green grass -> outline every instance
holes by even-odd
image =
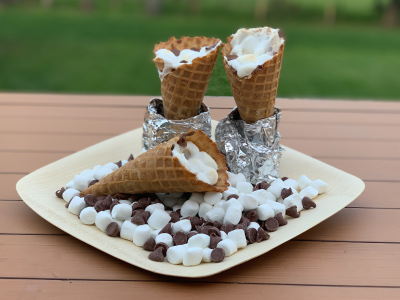
[[[307,24],[300,22],[271,20],[260,22],[246,18],[227,16],[223,13],[207,17],[180,15],[151,18],[138,13],[101,12],[89,14],[83,14],[76,10],[57,10],[48,12],[38,9],[29,10],[16,8],[0,11],[0,91],[39,91],[68,93],[131,94],[160,95],[160,85],[156,69],[152,61],[154,44],[167,39],[171,36],[194,35],[214,36],[224,39],[241,27],[270,26],[282,28],[287,36],[287,40],[278,92],[279,97],[324,97],[345,98],[400,99],[399,71],[400,67],[400,32],[399,28],[390,30],[376,26],[350,25],[327,26],[319,23]],[[207,95],[230,95],[230,87],[219,57],[207,91]]]

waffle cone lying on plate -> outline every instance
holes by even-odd
[[[224,67],[230,83],[233,96],[237,106],[241,118],[248,123],[253,123],[259,120],[272,116],[274,112],[275,101],[281,67],[282,59],[284,48],[284,44],[283,42],[278,51],[273,57],[272,59],[259,66],[248,76],[241,78],[238,76],[236,70],[229,66],[226,60],[224,58]],[[226,57],[230,55],[232,48],[230,43],[233,37],[231,35],[227,40],[222,49],[221,54]]]
[[[173,69],[162,78],[161,83],[161,92],[163,100],[164,112],[164,116],[168,119],[177,120],[186,119],[197,115],[205,94],[218,54],[220,46],[218,45],[211,51],[204,56],[200,57],[194,59],[191,64],[187,63],[181,65],[175,69]],[[181,51],[185,49],[190,49],[194,48],[199,49],[206,46],[213,46],[219,43],[220,39],[201,37],[196,37],[192,38],[186,37],[182,37],[178,40],[172,37],[168,41],[155,45],[154,53],[161,49],[166,49],[171,51],[175,49]],[[157,56],[153,61],[161,73],[164,69],[164,60]]]
[[[119,193],[135,194],[140,193],[171,192],[222,192],[226,190],[228,186],[227,181],[228,177],[225,159],[218,149],[216,144],[205,134],[200,130],[194,131],[192,130],[188,132],[194,134],[186,136],[186,141],[192,142],[202,151],[206,152],[214,159],[217,164],[218,181],[215,185],[211,185],[197,179],[195,174],[190,172],[182,165],[177,157],[173,157],[171,148],[173,144],[179,140],[179,136],[159,145],[130,161],[120,168],[108,175],[100,181],[84,190],[81,195],[93,194],[97,196],[108,195]]]

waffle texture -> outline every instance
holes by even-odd
[[[230,67],[224,58],[224,67],[230,83],[233,96],[237,106],[241,118],[248,123],[253,123],[259,120],[269,117],[273,115],[278,84],[281,67],[284,48],[284,43],[283,43],[274,57],[270,60],[266,62],[261,66],[257,67],[253,73],[248,76],[242,78],[238,77],[236,70]],[[223,47],[221,53],[224,57],[230,55],[232,48],[231,44],[232,36],[227,39],[227,43]]]
[[[220,46],[217,46],[205,56],[194,59],[191,64],[184,64],[166,74],[161,82],[161,92],[163,100],[164,112],[164,116],[168,119],[177,120],[186,119],[197,115],[205,94],[218,54]],[[195,48],[199,49],[205,46],[211,46],[220,42],[220,39],[201,37],[196,37],[192,38],[186,37],[181,37],[178,41],[172,36],[168,41],[155,45],[154,53],[161,49],[166,49],[170,50],[174,49],[181,50]],[[164,63],[162,59],[158,57],[153,60],[160,71],[164,69]]]
[[[110,174],[97,183],[89,187],[80,194],[82,196],[93,194],[97,196],[110,195],[118,193],[136,194],[141,193],[170,192],[224,192],[228,187],[228,176],[225,158],[219,151],[216,144],[204,133],[200,130],[196,130],[192,136],[187,136],[186,140],[194,143],[200,150],[208,153],[216,162],[218,166],[218,182],[213,186],[197,179],[195,174],[188,171],[179,161],[177,157],[173,157],[171,148],[173,144],[178,141],[179,136],[172,139],[167,142],[158,145],[154,148],[149,150]]]

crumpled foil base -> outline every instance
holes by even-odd
[[[143,126],[143,151],[146,151],[163,142],[167,141],[176,136],[186,132],[193,128],[195,130],[200,129],[211,138],[211,118],[208,106],[203,103],[199,110],[199,114],[191,118],[180,120],[169,120],[164,117],[162,99],[156,98],[152,98],[149,102],[149,104],[145,114]]]
[[[281,117],[281,113],[280,109],[275,107],[275,114],[271,117],[260,120],[252,124],[247,123],[241,119],[236,106],[230,114],[218,123],[215,133],[215,138],[219,151],[225,155],[228,168],[232,173],[243,173],[248,181],[255,184],[264,180],[270,182],[279,177],[279,165],[283,149],[279,144],[281,136],[278,131],[278,124]]]

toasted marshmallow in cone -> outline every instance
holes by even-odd
[[[219,151],[216,144],[205,134],[200,130],[195,131],[191,130],[186,134],[176,137],[149,150],[110,174],[97,183],[89,187],[81,193],[81,196],[92,194],[99,196],[121,193],[131,194],[144,193],[166,192],[170,193],[181,192],[222,192],[226,190],[228,186],[228,177],[225,158]],[[181,163],[189,160],[185,157],[197,159],[199,154],[208,157],[203,159],[204,164],[212,166],[196,173],[189,170],[192,168],[193,163],[185,166]],[[217,176],[215,184],[209,181],[215,174],[216,172]],[[211,160],[216,163],[216,167],[212,164]],[[183,156],[179,158],[179,154]]]
[[[196,37],[192,38],[186,37],[182,37],[177,40],[172,36],[168,41],[155,45],[154,52],[157,56],[154,60],[159,72],[161,83],[161,92],[163,100],[164,112],[164,116],[168,119],[177,120],[186,119],[197,115],[205,94],[218,54],[221,43],[220,39],[201,37]]]
[[[277,29],[273,29],[268,27],[263,28],[245,29],[239,29],[236,34],[228,37],[227,42],[222,49],[224,67],[228,77],[236,104],[241,118],[248,123],[253,123],[259,120],[272,116],[274,112],[275,101],[279,78],[285,41],[279,35]]]

